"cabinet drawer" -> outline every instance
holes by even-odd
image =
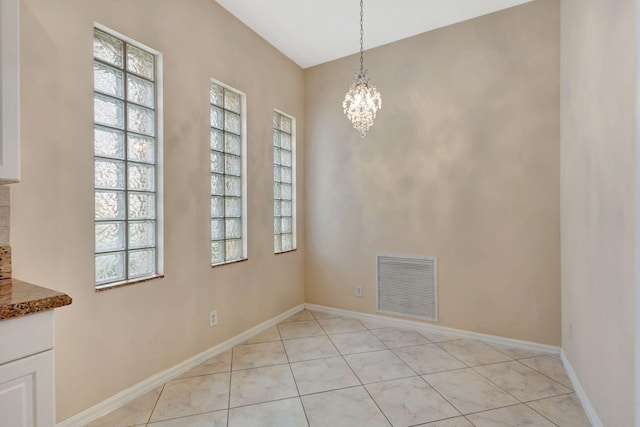
[[[17,359],[53,348],[54,337],[53,310],[28,315],[21,317],[0,321],[0,365]]]

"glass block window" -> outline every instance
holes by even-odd
[[[274,166],[274,252],[278,253],[296,250],[296,223],[295,200],[296,189],[295,176],[295,119],[280,112],[274,110],[273,120]]]
[[[244,152],[245,142],[243,119],[245,100],[245,95],[218,82],[212,82],[210,89],[210,126],[211,216],[211,265],[217,265],[246,258],[246,218],[244,178],[246,169],[246,164]]]
[[[102,288],[147,279],[158,275],[158,239],[158,181],[157,88],[157,55],[127,41],[99,29],[95,29],[93,46],[94,62],[94,136],[95,194],[95,287]]]

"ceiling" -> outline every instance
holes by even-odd
[[[359,52],[359,1],[352,0],[215,0],[222,6],[300,66],[306,68]],[[365,50],[438,28],[525,3],[532,0],[366,0],[364,6]]]

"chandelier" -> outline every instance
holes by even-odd
[[[368,75],[368,70],[364,68],[363,61],[363,54],[364,50],[363,45],[363,0],[360,0],[360,68],[356,70],[354,79],[349,90],[345,96],[343,103],[343,111],[352,123],[354,128],[359,132],[361,137],[364,138],[368,130],[373,124],[376,114],[381,107],[381,97],[374,84],[371,83]]]

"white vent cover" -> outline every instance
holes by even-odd
[[[379,255],[378,259],[377,276],[377,311],[384,313],[426,320],[433,321],[438,321],[437,302],[437,257],[400,257]]]

